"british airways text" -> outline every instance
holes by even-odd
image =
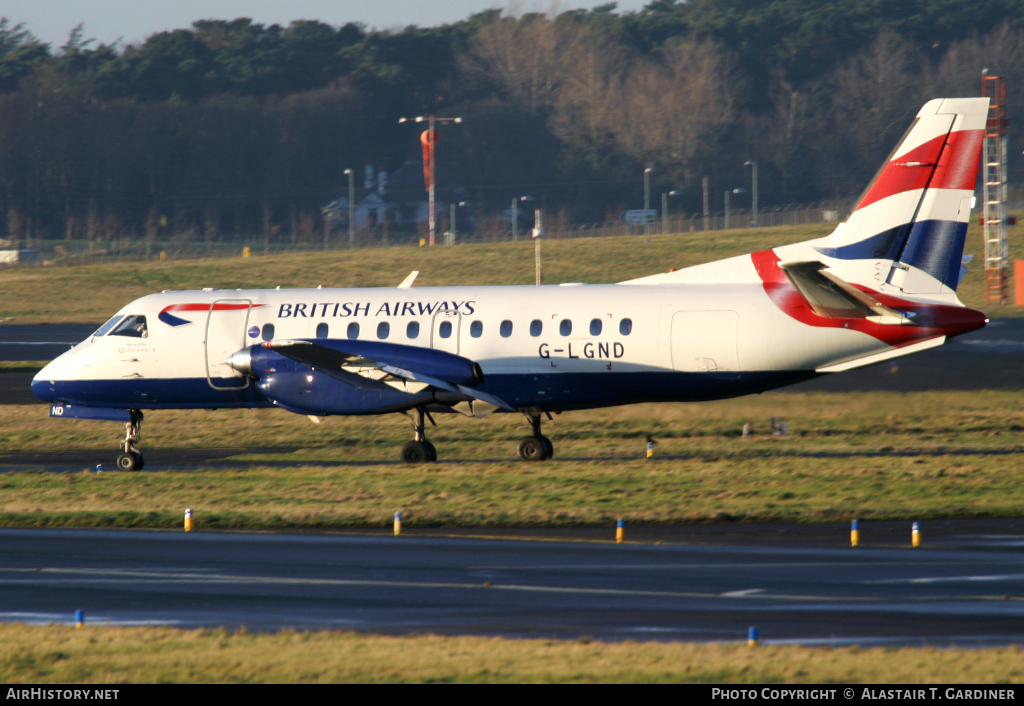
[[[385,302],[378,305],[371,302],[319,303],[297,303],[280,304],[278,318],[343,318],[353,316],[372,316],[414,316],[431,315],[437,312],[444,312],[464,314],[475,314],[475,301],[452,302]]]

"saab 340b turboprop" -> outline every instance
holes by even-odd
[[[644,402],[711,400],[753,393],[935,347],[986,324],[985,314],[965,307],[956,294],[988,108],[987,97],[928,101],[849,216],[827,237],[609,285],[412,287],[412,277],[397,288],[170,291],[146,296],[127,305],[91,336],[43,368],[31,383],[34,395],[51,403],[51,417],[117,420],[127,425],[118,466],[128,472],[144,465],[138,447],[143,409],[276,407],[311,417],[404,413],[413,419],[414,437],[400,452],[404,462],[436,461],[436,451],[424,435],[424,417],[440,409],[481,418],[495,411],[524,413],[532,423],[532,434],[519,442],[519,456],[527,461],[551,458],[553,445],[541,432],[542,414]]]

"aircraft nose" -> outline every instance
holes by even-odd
[[[33,379],[31,383],[31,390],[34,396],[41,400],[49,402],[55,401],[56,391],[53,382],[46,378],[44,374],[47,372],[48,365],[42,369]]]

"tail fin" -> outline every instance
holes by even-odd
[[[961,276],[961,263],[988,111],[988,98],[936,99],[926,103],[892,154],[861,196],[850,217],[829,236],[821,240],[775,249],[784,260],[809,256],[806,247],[810,245],[832,270],[847,281],[906,294],[934,295],[955,292]],[[783,253],[802,246],[805,253]]]

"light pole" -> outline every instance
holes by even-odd
[[[429,148],[427,158],[429,162],[428,170],[429,176],[428,190],[429,230],[429,246],[435,245],[435,232],[436,228],[435,209],[435,164],[436,138],[435,123],[462,123],[462,117],[446,118],[439,118],[431,115],[425,118],[421,115],[412,120],[417,123],[428,121],[428,130],[425,134],[424,146]],[[398,122],[403,123],[411,119],[401,117]]]
[[[450,230],[449,237],[446,241],[446,245],[453,245],[456,243],[457,233],[457,207],[462,208],[472,204],[462,201],[464,202],[452,203],[450,205]]]
[[[743,164],[752,168],[752,208],[753,216],[751,224],[751,227],[758,227],[758,187],[757,164],[756,160],[749,160]]]
[[[710,213],[709,188],[709,178],[706,176],[702,178],[703,204],[703,226],[702,230],[708,230],[708,221]]]
[[[645,212],[644,216],[645,226],[645,235],[649,235],[650,229],[647,211],[650,209],[650,200],[649,195],[650,191],[649,186],[649,175],[652,171],[652,168],[644,168],[644,208]]]
[[[518,238],[518,204],[520,201],[525,202],[533,201],[533,196],[524,196],[512,199],[512,228],[513,242],[517,242]]]
[[[348,220],[348,232],[349,248],[354,248],[355,232],[355,215],[354,192],[354,174],[352,169],[345,169],[344,174],[348,176],[348,191],[349,193],[348,206],[349,215]]]
[[[725,210],[724,227],[727,231],[730,227],[730,194],[739,194],[746,193],[748,189],[742,188],[737,188],[730,191],[726,190],[724,193],[724,206]]]
[[[535,273],[536,285],[542,285],[541,255],[541,237],[543,233],[542,220],[542,210],[538,207],[535,211],[535,226],[532,234],[535,241]]]
[[[682,194],[682,192],[677,190],[662,193],[662,234],[668,233],[668,196],[678,196]]]

